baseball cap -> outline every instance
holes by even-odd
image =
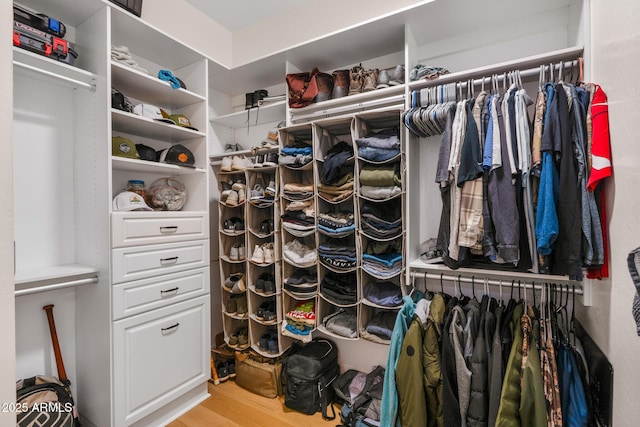
[[[154,210],[148,206],[144,200],[144,198],[138,194],[130,191],[123,191],[116,196],[113,200],[112,206],[114,211],[134,211],[138,210],[149,211]]]
[[[169,119],[169,115],[158,107],[151,104],[143,103],[136,105],[133,109],[133,113],[141,116],[164,122],[170,124],[176,124],[173,120]]]
[[[178,165],[183,166],[187,166],[194,167],[195,159],[193,153],[188,149],[184,146],[180,144],[177,144],[163,150],[159,153],[158,161],[160,162]]]
[[[140,159],[140,156],[136,148],[136,145],[131,139],[120,136],[112,137],[112,155],[117,156],[135,159]]]
[[[135,144],[137,150],[141,160],[152,161],[156,162],[157,160],[157,154],[156,150],[146,145],[137,143],[139,144]]]
[[[168,116],[168,118],[174,122],[177,126],[185,127],[193,130],[198,131],[198,129],[192,126],[191,126],[190,122],[188,118],[182,114],[173,114]]]

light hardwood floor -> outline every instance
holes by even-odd
[[[336,412],[336,419],[332,421],[324,421],[320,413],[310,416],[291,410],[285,406],[283,396],[273,399],[266,398],[250,392],[238,386],[232,379],[216,386],[209,382],[209,392],[212,396],[167,426],[170,427],[196,427],[203,426],[225,427],[229,426],[268,427],[285,426],[298,427],[304,426],[317,427],[332,427],[340,424],[338,412],[339,408],[334,405]]]

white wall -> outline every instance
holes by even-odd
[[[13,264],[13,207],[12,128],[12,120],[0,120],[0,152],[4,154],[0,158],[0,201],[0,265],[0,327],[2,338],[0,349],[0,403],[11,402],[15,401],[15,326],[15,310]],[[3,77],[0,81],[0,91],[3,95],[0,104],[0,117],[11,118],[13,99],[12,62],[4,59],[0,64],[0,73]],[[0,40],[9,40],[11,36],[11,27],[12,13],[11,2],[0,2]],[[0,425],[6,426],[15,425],[15,414],[0,411]],[[8,43],[0,43],[0,58],[12,58],[12,46]]]
[[[640,341],[631,312],[631,307],[635,290],[626,265],[626,258],[630,250],[640,246],[640,225],[637,218],[640,207],[640,198],[637,187],[640,180],[640,145],[638,139],[638,118],[640,114],[640,83],[638,79],[638,70],[640,66],[640,2],[633,0],[617,1],[591,0],[591,80],[601,85],[608,95],[610,128],[614,176],[608,187],[611,253],[611,279],[594,285],[594,306],[586,309],[582,316],[591,334],[609,358],[614,367],[614,413],[613,426],[637,426],[640,418],[640,407],[636,398],[640,392],[640,369],[639,365]]]
[[[293,8],[277,17],[262,21],[248,27],[234,31],[233,36],[233,66],[239,66],[270,55],[323,37],[386,15],[398,12],[417,5],[431,2],[432,0],[417,1],[413,0],[375,0],[359,1],[325,0],[321,2],[307,3],[297,8]]]
[[[214,60],[225,67],[232,67],[232,33],[202,13],[184,0],[150,0],[143,2],[142,18],[146,21],[176,38],[185,44]]]

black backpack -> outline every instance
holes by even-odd
[[[65,389],[64,385],[55,377],[43,376],[37,376],[17,381],[16,386],[17,402],[17,427],[28,426],[59,427],[76,427],[80,425],[79,421],[74,412],[73,399]]]
[[[335,412],[332,405],[335,397],[332,383],[340,374],[338,362],[338,350],[333,342],[324,338],[316,338],[306,345],[295,344],[290,355],[283,361],[282,377],[285,393],[285,405],[290,408],[309,415],[321,411],[324,420],[335,420]],[[332,417],[328,416],[327,407],[331,407]]]

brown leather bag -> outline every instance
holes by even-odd
[[[256,394],[269,398],[274,398],[283,394],[283,390],[281,380],[281,374],[282,366],[279,360],[268,359],[257,354],[249,353],[241,353],[237,352],[235,368],[236,370],[236,376],[235,380],[238,385]]]
[[[314,69],[311,73],[307,72],[295,73],[286,75],[286,80],[288,88],[288,100],[290,108],[301,108],[311,104],[318,93],[318,88],[316,83],[314,77],[318,70],[314,68]]]

